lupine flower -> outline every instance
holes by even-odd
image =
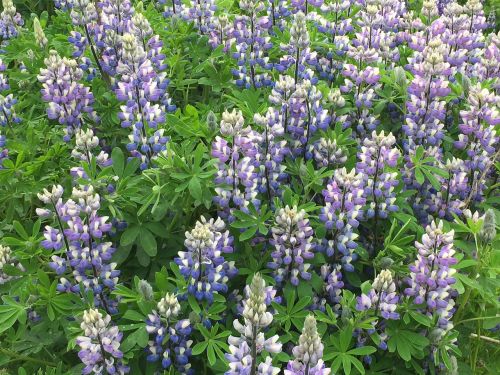
[[[213,293],[227,293],[227,280],[237,274],[237,270],[234,266],[234,262],[229,262],[224,259],[224,254],[233,253],[233,238],[225,228],[225,224],[220,218],[207,220],[202,216],[195,226],[190,232],[186,232],[185,246],[187,251],[182,251],[178,253],[179,257],[173,260],[179,265],[181,273],[188,282],[188,293],[194,295],[197,300],[207,300],[210,304],[213,300]]]
[[[311,140],[312,136],[319,130],[326,130],[330,122],[330,118],[327,110],[323,108],[322,97],[321,91],[308,80],[304,80],[297,85],[295,90],[290,97],[289,103],[290,113],[290,121],[286,130],[292,137],[294,142],[291,148],[293,156],[301,156],[308,160],[312,157],[310,150]]]
[[[259,148],[256,157],[258,159],[260,168],[260,192],[267,194],[269,202],[273,196],[280,196],[280,186],[286,177],[285,168],[283,161],[285,157],[289,152],[286,140],[282,139],[284,133],[284,129],[282,125],[282,120],[278,111],[273,108],[269,108],[265,116],[258,114],[253,115],[255,123],[263,127],[264,130],[261,136],[262,142],[259,143]]]
[[[334,257],[334,264],[341,264],[344,269],[349,272],[353,271],[352,261],[356,260],[357,256],[354,251],[357,246],[355,241],[359,235],[355,232],[359,224],[359,220],[363,217],[362,209],[366,201],[364,186],[364,176],[353,169],[348,173],[346,168],[336,169],[332,180],[328,184],[323,193],[325,201],[325,207],[321,209],[320,220],[324,223],[327,230],[327,234],[326,239],[322,241],[321,248],[327,257]]]
[[[85,366],[82,371],[83,374],[125,374],[129,372],[129,368],[122,363],[123,354],[120,350],[120,344],[123,334],[119,331],[118,327],[111,324],[111,317],[108,315],[103,316],[97,309],[90,309],[83,312],[83,320],[80,326],[83,331],[83,335],[77,337],[76,342],[80,349],[78,356]]]
[[[72,151],[72,156],[77,160],[83,161],[90,166],[95,159],[96,164],[102,168],[106,167],[112,164],[112,161],[107,153],[101,150],[98,155],[94,155],[94,150],[98,149],[99,144],[99,140],[91,129],[86,130],[78,129],[75,134],[75,147]],[[88,177],[83,167],[72,167],[70,171],[71,175],[76,178],[82,178],[87,179]]]
[[[3,10],[0,14],[0,37],[5,40],[13,38],[17,36],[19,28],[23,26],[24,22],[21,15],[17,11],[15,6],[12,0],[2,0]]]
[[[307,66],[315,64],[316,52],[311,51],[310,46],[310,38],[306,23],[306,16],[300,11],[294,15],[293,22],[290,28],[290,40],[288,44],[282,44],[280,48],[288,54],[281,58],[280,63],[275,67],[279,72],[283,72],[292,68],[295,85],[303,80],[311,80],[313,84],[316,82],[313,78],[313,71]]]
[[[381,314],[384,319],[399,319],[399,315],[396,311],[397,305],[399,298],[396,292],[396,286],[393,280],[391,271],[384,269],[376,277],[368,294],[363,294],[357,298],[357,302],[356,309],[359,311],[363,311],[372,309],[375,311],[375,315]]]
[[[468,181],[470,190],[475,189],[472,193],[475,200],[481,200],[485,184],[485,178],[489,175],[484,176],[483,171],[488,165],[490,160],[494,155],[497,150],[496,146],[500,140],[494,128],[500,124],[500,111],[498,106],[499,96],[477,84],[470,87],[467,102],[469,109],[460,111],[461,122],[459,126],[460,133],[457,140],[454,144],[457,148],[467,150],[467,158],[465,162],[466,171],[472,178]]]
[[[316,326],[316,321],[313,315],[308,315],[305,319],[301,336],[300,334],[298,345],[294,347],[292,352],[295,359],[288,362],[287,367],[284,371],[284,375],[300,375],[304,374],[315,375],[328,375],[332,371],[328,368],[325,368],[325,365],[322,359],[324,346],[323,345]]]
[[[210,31],[213,26],[213,20],[214,14],[217,8],[214,0],[190,0],[190,7],[184,6],[182,13],[183,18],[190,21],[194,23],[196,28],[198,29],[201,34],[206,34]]]
[[[261,15],[264,9],[264,4],[258,0],[243,0],[238,4],[244,15],[235,17],[232,36],[235,40],[235,46],[236,50],[232,55],[237,61],[238,68],[233,70],[236,85],[240,87],[248,88],[252,87],[257,88],[271,85],[270,75],[265,71],[273,68],[266,53],[272,46],[268,30],[272,23],[267,15]]]
[[[38,18],[36,17],[35,17],[33,22],[34,32],[35,39],[37,43],[41,48],[45,48],[48,44],[48,40],[45,34]]]
[[[234,207],[247,212],[250,203],[259,208],[260,202],[257,197],[258,191],[258,165],[255,157],[258,151],[257,146],[259,142],[258,134],[249,127],[244,127],[244,119],[241,111],[233,110],[232,112],[224,111],[220,125],[220,132],[223,137],[217,136],[212,146],[212,156],[218,159],[218,170],[215,177],[216,195],[213,200],[221,210],[220,217],[231,219]]]
[[[422,237],[422,242],[416,242],[415,245],[418,251],[417,258],[414,264],[409,266],[410,272],[410,276],[407,280],[408,287],[404,292],[418,305],[424,304],[423,312],[431,316],[435,313],[438,317],[438,326],[443,329],[448,330],[452,328],[451,318],[453,314],[455,303],[453,299],[454,290],[452,286],[456,281],[453,276],[457,271],[450,267],[458,262],[454,256],[455,252],[453,248],[454,231],[445,232],[443,228],[443,221],[437,223],[433,221],[426,228],[426,232]]]
[[[15,279],[17,277],[8,275],[4,270],[4,267],[7,265],[15,267],[21,271],[24,271],[24,268],[13,256],[11,248],[8,246],[0,245],[0,285],[4,284],[11,280]]]
[[[12,127],[16,124],[20,122],[21,120],[17,115],[15,111],[15,105],[17,102],[12,93],[6,94],[10,87],[8,80],[8,78],[4,72],[6,71],[6,66],[0,57],[0,127]]]
[[[446,111],[445,108],[445,103],[441,98],[446,96],[450,91],[446,77],[449,73],[450,64],[444,61],[447,51],[447,47],[438,39],[432,39],[423,51],[420,58],[415,57],[415,62],[410,69],[414,75],[414,79],[408,88],[409,98],[407,105],[408,112],[406,118],[406,124],[402,127],[408,137],[409,147],[413,145],[427,144],[432,146],[439,145],[444,135],[443,131]]]
[[[263,362],[259,361],[258,355],[264,350],[268,353],[275,354],[281,352],[281,345],[278,341],[278,335],[265,339],[264,330],[272,323],[273,315],[267,311],[266,299],[267,295],[265,282],[258,273],[254,275],[251,284],[245,288],[246,299],[243,302],[243,307],[242,316],[244,321],[242,325],[237,318],[233,323],[234,327],[241,335],[241,337],[229,336],[228,340],[230,352],[226,354],[226,358],[229,362],[229,369],[225,375],[259,373],[276,375],[280,369],[272,366],[271,361],[271,357],[267,356]]]
[[[377,116],[372,113],[372,108],[377,97],[376,92],[381,86],[379,82],[380,78],[380,73],[378,68],[369,66],[363,70],[352,64],[345,64],[341,73],[345,78],[344,85],[340,86],[341,93],[353,93],[353,97],[356,110],[354,114],[349,116],[348,123],[355,126],[354,130],[361,139],[365,137],[376,129],[380,122]]]
[[[163,11],[163,16],[167,18],[169,17],[178,16],[182,14],[184,9],[184,5],[182,1],[180,0],[158,0],[158,4],[159,6]]]
[[[115,313],[117,309],[117,302],[108,295],[115,288],[120,273],[116,268],[116,263],[109,262],[115,250],[110,242],[103,242],[103,236],[111,230],[111,224],[107,223],[108,217],[102,217],[97,214],[100,207],[100,195],[95,193],[92,186],[73,187],[72,198],[63,203],[62,196],[64,191],[61,186],[53,186],[50,192],[45,188],[43,193],[38,194],[39,199],[47,205],[47,209],[37,209],[37,214],[43,218],[53,216],[57,224],[57,228],[47,225],[44,231],[45,240],[40,244],[46,249],[56,251],[49,265],[60,277],[57,288],[59,292],[77,292],[92,291],[94,295],[95,306],[104,308],[108,313]],[[73,276],[72,281],[66,278],[68,268]],[[84,291],[80,290],[80,284],[84,286]]]
[[[295,286],[299,284],[299,278],[310,281],[311,275],[309,271],[311,266],[306,262],[314,257],[313,232],[304,210],[298,210],[297,206],[291,207],[287,206],[277,211],[275,219],[276,223],[272,230],[272,237],[271,243],[275,248],[271,255],[273,259],[267,266],[273,270],[275,280],[278,284],[283,285],[289,280]]]
[[[73,134],[87,121],[95,124],[99,119],[93,109],[94,98],[89,88],[79,82],[83,76],[83,72],[75,60],[65,58],[61,58],[57,52],[52,50],[44,61],[47,68],[42,68],[38,76],[38,80],[42,83],[43,87],[41,91],[43,100],[48,103],[47,114],[50,119],[58,120],[59,123],[66,126],[64,141],[69,141]]]
[[[161,52],[162,43],[157,35],[149,38],[149,33],[144,34],[138,30],[146,30],[145,24],[149,25],[144,17],[134,17],[132,21],[139,23],[131,28],[134,33],[126,33],[121,37],[122,55],[117,68],[120,77],[115,90],[117,98],[125,103],[120,108],[119,118],[122,122],[122,127],[132,127],[132,133],[129,137],[130,141],[127,147],[133,157],[141,159],[141,169],[146,169],[154,158],[165,150],[168,139],[164,134],[164,129],[158,129],[159,125],[165,122],[165,113],[175,109],[166,91],[168,84],[165,74],[159,72],[165,68],[163,61],[165,57]]]
[[[386,169],[396,167],[400,154],[399,150],[395,147],[393,147],[396,141],[392,133],[385,135],[384,131],[378,134],[374,130],[369,138],[365,138],[358,154],[358,162],[356,166],[356,170],[364,175],[365,183],[365,195],[369,205],[366,213],[368,218],[386,218],[389,212],[397,211],[395,203],[395,196],[394,189],[399,183],[396,172],[390,172]]]
[[[0,169],[3,169],[3,161],[6,159],[8,159],[8,150],[9,149],[5,148],[6,142],[6,137],[0,133]]]
[[[169,369],[173,363],[175,367],[181,374],[193,374],[194,372],[189,361],[191,354],[191,349],[192,341],[188,339],[192,329],[189,320],[185,319],[181,320],[176,320],[181,308],[177,298],[175,295],[168,293],[157,303],[157,310],[153,310],[146,321],[146,329],[149,335],[154,335],[152,340],[148,342],[148,354],[147,358],[148,362],[155,362],[161,360],[162,369]]]

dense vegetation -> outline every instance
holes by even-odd
[[[493,1],[303,0],[105,0],[3,1],[0,30],[0,374],[283,374],[290,375],[366,374],[496,374],[500,367],[499,298],[500,237],[497,233],[500,199],[500,39]]]

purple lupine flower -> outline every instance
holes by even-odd
[[[233,55],[237,63],[237,68],[233,70],[236,85],[244,88],[270,86],[272,83],[269,73],[265,70],[270,70],[272,66],[267,55],[267,51],[271,48],[272,44],[270,40],[269,31],[272,23],[267,15],[261,15],[265,7],[261,1],[257,0],[242,0],[239,5],[244,14],[240,16],[236,16],[233,29],[232,36],[235,40],[235,51]]]
[[[327,110],[323,108],[321,91],[308,80],[304,80],[297,85],[295,90],[291,95],[289,101],[289,110],[290,120],[286,130],[292,137],[294,142],[291,146],[293,156],[301,156],[307,159],[313,158],[310,151],[311,137],[319,130],[326,130],[331,121]]]
[[[233,262],[229,262],[224,259],[224,254],[233,253],[233,238],[225,228],[225,224],[220,218],[207,220],[202,216],[195,226],[190,232],[186,232],[185,246],[187,251],[180,251],[177,258],[174,259],[175,263],[179,265],[180,271],[188,282],[188,293],[194,295],[198,301],[207,300],[210,304],[213,300],[213,293],[227,293],[227,281],[238,273]]]
[[[110,316],[106,314],[104,317],[97,309],[90,309],[84,311],[82,322],[80,326],[83,331],[83,335],[76,338],[76,342],[80,349],[78,356],[85,366],[82,371],[82,374],[124,374],[128,373],[130,369],[124,365],[122,359],[124,354],[120,350],[120,345],[123,335],[119,330],[117,326],[112,325]]]
[[[275,220],[276,222],[272,229],[273,238],[270,242],[275,248],[271,255],[273,259],[268,263],[268,267],[272,269],[275,280],[280,285],[284,285],[288,280],[296,287],[299,283],[299,278],[306,280],[310,280],[312,274],[309,272],[311,265],[306,262],[314,257],[313,230],[311,226],[304,210],[298,210],[297,206],[291,207],[287,206],[278,210]]]
[[[2,0],[3,10],[0,14],[0,36],[2,40],[6,40],[14,38],[18,35],[19,29],[24,23],[21,15],[17,11],[14,5],[12,0]]]
[[[119,115],[123,127],[132,127],[132,133],[129,137],[130,142],[127,147],[133,157],[139,158],[141,162],[140,169],[147,169],[155,157],[165,151],[168,138],[164,134],[164,129],[158,129],[159,125],[165,122],[166,111],[171,111],[175,109],[167,92],[168,81],[165,74],[159,72],[165,68],[163,61],[165,57],[161,52],[162,43],[156,35],[149,38],[153,30],[147,28],[147,20],[142,16],[133,16],[132,21],[138,22],[131,27],[132,33],[126,33],[121,38],[122,55],[117,70],[119,77],[115,91],[117,98],[125,103],[121,107]]]
[[[184,9],[184,5],[182,1],[183,0],[158,0],[158,4],[159,8],[163,11],[162,13],[165,18],[174,17],[176,17],[182,15]]]
[[[201,34],[208,34],[213,27],[213,22],[214,14],[217,8],[214,0],[190,0],[190,6],[184,6],[184,9],[182,11],[182,17],[187,20],[193,22],[195,26]]]
[[[18,270],[23,271],[25,270],[23,266],[16,260],[12,253],[12,249],[8,246],[4,246],[0,244],[0,285],[4,284],[19,277],[15,276],[10,276],[3,270],[6,265],[17,268]]]
[[[56,120],[61,124],[66,126],[64,140],[69,141],[74,133],[87,121],[94,123],[100,121],[93,108],[94,98],[89,88],[79,82],[83,76],[83,72],[75,60],[65,58],[61,58],[57,52],[52,50],[44,61],[47,68],[41,68],[37,79],[42,83],[43,87],[41,91],[43,100],[48,103],[47,114],[50,119]]]
[[[378,68],[369,66],[364,69],[360,69],[356,66],[352,64],[345,64],[341,73],[345,77],[344,84],[340,88],[341,93],[353,93],[353,98],[356,108],[356,112],[349,116],[348,124],[352,124],[356,127],[354,129],[360,138],[365,137],[377,128],[380,122],[377,115],[372,113],[374,103],[377,98],[376,91],[381,88],[380,79],[380,73]]]
[[[358,162],[356,166],[357,172],[364,174],[365,184],[365,195],[369,206],[366,213],[368,218],[386,218],[389,212],[395,211],[399,208],[395,204],[396,199],[394,189],[399,183],[397,176],[397,172],[390,172],[387,168],[395,168],[397,164],[400,154],[399,150],[394,146],[396,141],[392,133],[385,135],[384,131],[378,134],[374,130],[369,138],[365,138],[358,154]]]
[[[243,310],[241,314],[244,321],[243,325],[237,318],[233,321],[234,328],[240,333],[240,337],[229,336],[228,340],[229,346],[229,353],[226,353],[226,358],[229,363],[229,370],[224,374],[228,375],[239,374],[262,373],[275,375],[279,372],[279,368],[273,367],[271,363],[271,357],[267,356],[264,362],[258,363],[257,355],[264,350],[268,353],[275,354],[280,352],[282,345],[278,341],[279,337],[276,335],[266,339],[264,331],[272,323],[273,315],[267,311],[266,299],[267,297],[266,285],[264,280],[257,272],[254,276],[250,285],[245,288],[246,299],[243,302]]]
[[[253,115],[255,123],[263,127],[263,131],[261,136],[262,142],[258,143],[259,149],[255,157],[259,159],[260,173],[260,192],[266,194],[270,203],[272,198],[281,194],[280,186],[286,177],[285,168],[283,161],[289,152],[287,145],[287,141],[283,139],[284,131],[280,114],[277,110],[271,107],[267,111],[265,116],[258,114]]]
[[[275,67],[280,73],[284,72],[291,68],[295,85],[304,80],[310,80],[313,84],[317,81],[313,76],[313,72],[307,65],[314,65],[316,61],[316,52],[313,52],[310,47],[310,38],[306,23],[306,16],[300,11],[294,15],[292,24],[290,28],[290,40],[288,44],[283,44],[279,47],[288,55],[283,56]]]
[[[261,142],[259,134],[252,130],[250,126],[244,128],[244,119],[241,111],[233,110],[232,112],[224,111],[220,125],[220,132],[223,137],[217,136],[212,146],[212,156],[218,160],[218,170],[215,177],[216,193],[214,200],[220,210],[221,217],[232,220],[232,211],[236,208],[248,212],[248,205],[253,204],[256,208],[260,206],[260,202],[257,196],[259,183],[258,178],[259,166],[256,159],[258,151],[257,145]]]
[[[3,169],[3,161],[6,159],[8,159],[8,150],[9,149],[5,148],[6,142],[6,137],[0,133],[0,169]]]
[[[479,83],[470,87],[467,100],[469,109],[460,111],[461,123],[459,126],[460,133],[457,140],[454,144],[457,148],[466,150],[467,154],[467,158],[465,161],[466,171],[472,178],[467,182],[475,200],[481,200],[485,185],[484,177],[488,177],[488,175],[481,177],[485,168],[487,168],[490,162],[498,148],[497,145],[500,139],[495,129],[500,123],[500,111],[498,105],[500,98],[492,92],[486,89],[482,89]]]
[[[98,3],[100,10],[100,14],[99,23],[95,25],[93,33],[96,46],[99,50],[101,65],[105,73],[110,77],[115,77],[118,65],[122,57],[123,52],[122,39],[123,35],[131,31],[132,17],[135,11],[130,0],[104,0]]]
[[[385,319],[399,319],[399,315],[396,311],[398,300],[399,302],[399,297],[396,293],[396,288],[391,271],[384,269],[376,277],[368,294],[363,294],[359,297],[357,297],[357,302],[356,309],[359,311],[374,310],[375,315],[380,314]]]
[[[364,186],[364,176],[353,169],[348,173],[345,167],[336,170],[332,179],[323,191],[323,195],[325,200],[325,207],[322,208],[319,216],[320,220],[324,223],[327,230],[327,235],[320,247],[327,257],[333,257],[335,264],[341,264],[344,269],[349,272],[353,271],[352,261],[356,260],[357,256],[354,251],[357,246],[355,241],[359,235],[355,232],[363,215],[362,209],[366,201]]]
[[[305,319],[303,329],[298,341],[298,345],[294,347],[292,352],[295,360],[290,360],[287,365],[287,369],[283,370],[285,375],[300,375],[305,374],[328,375],[332,371],[328,368],[325,368],[325,365],[322,359],[324,346],[321,341],[321,338],[317,330],[316,321],[313,315],[308,315]]]
[[[408,137],[408,148],[414,150],[416,145],[427,145],[434,146],[440,144],[444,136],[444,122],[446,114],[445,103],[442,99],[451,91],[448,85],[448,81],[447,76],[450,72],[450,64],[444,61],[448,48],[438,39],[432,39],[424,49],[422,53],[415,56],[410,67],[411,72],[414,74],[414,78],[408,88],[409,98],[406,104],[407,109],[406,122],[402,127]]]
[[[189,338],[192,328],[188,319],[176,320],[181,308],[177,298],[175,295],[168,293],[157,303],[157,310],[153,310],[146,320],[146,329],[149,335],[153,335],[153,339],[148,342],[147,354],[147,362],[154,362],[160,361],[163,369],[169,369],[173,364],[179,373],[184,374],[193,374],[194,372],[189,363],[189,358],[191,355],[191,348],[192,342]]]
[[[84,130],[78,129],[75,135],[75,147],[72,151],[72,156],[77,160],[83,161],[90,166],[95,159],[96,164],[102,168],[112,165],[112,161],[107,153],[101,150],[97,155],[92,154],[94,150],[98,149],[99,144],[99,140],[91,129]],[[75,178],[89,179],[83,167],[79,166],[80,167],[72,167],[70,171],[71,175]]]
[[[22,120],[17,116],[15,109],[15,105],[17,102],[12,93],[6,94],[6,93],[10,88],[8,78],[4,72],[6,71],[6,66],[0,58],[0,127],[7,127],[11,128]]]
[[[214,49],[219,45],[223,45],[224,52],[229,52],[234,41],[232,38],[233,28],[233,24],[229,18],[226,14],[221,14],[212,18],[212,25],[209,32],[209,42],[210,46]]]
[[[276,26],[282,31],[286,27],[287,19],[291,13],[289,7],[286,0],[269,0],[265,3],[267,3],[267,9],[268,17],[271,21],[273,27]]]
[[[433,221],[426,228],[426,232],[422,237],[422,242],[416,242],[415,245],[418,251],[417,258],[414,264],[409,266],[410,272],[410,276],[406,281],[409,287],[405,290],[405,294],[410,297],[418,305],[424,304],[423,312],[430,316],[437,315],[438,319],[438,326],[443,329],[447,330],[451,329],[452,325],[451,318],[454,311],[454,303],[453,296],[454,292],[453,285],[456,281],[453,275],[457,272],[451,266],[457,263],[457,259],[454,257],[455,251],[453,247],[454,230],[448,232],[444,231],[442,220],[437,223]]]
[[[110,242],[103,241],[103,236],[111,230],[111,224],[107,223],[108,217],[102,217],[97,214],[100,207],[100,196],[95,193],[92,186],[73,187],[72,198],[63,203],[62,196],[65,190],[60,186],[53,186],[50,192],[45,188],[42,194],[38,194],[39,199],[49,207],[45,209],[37,209],[37,214],[43,218],[54,217],[57,228],[47,225],[44,231],[45,240],[40,244],[45,248],[55,252],[49,265],[60,277],[57,288],[59,292],[71,292],[75,293],[90,291],[94,293],[96,307],[102,307],[109,313],[115,313],[117,309],[117,301],[111,298],[109,294],[116,286],[120,272],[116,268],[117,264],[110,261],[115,249]],[[71,271],[72,280],[67,279],[67,270]],[[80,284],[85,288],[81,291]]]

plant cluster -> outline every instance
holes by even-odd
[[[500,34],[493,4],[476,0],[289,0],[58,0],[32,5],[3,0],[0,28],[0,374],[215,374],[240,375],[417,374],[495,374],[498,366],[500,236],[497,231],[500,214]]]

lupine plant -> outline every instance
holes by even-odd
[[[43,0],[35,2],[3,0],[0,19],[0,374],[182,374],[307,375],[350,374],[488,375],[498,373],[499,289],[500,59],[499,14],[494,0],[154,0]]]

